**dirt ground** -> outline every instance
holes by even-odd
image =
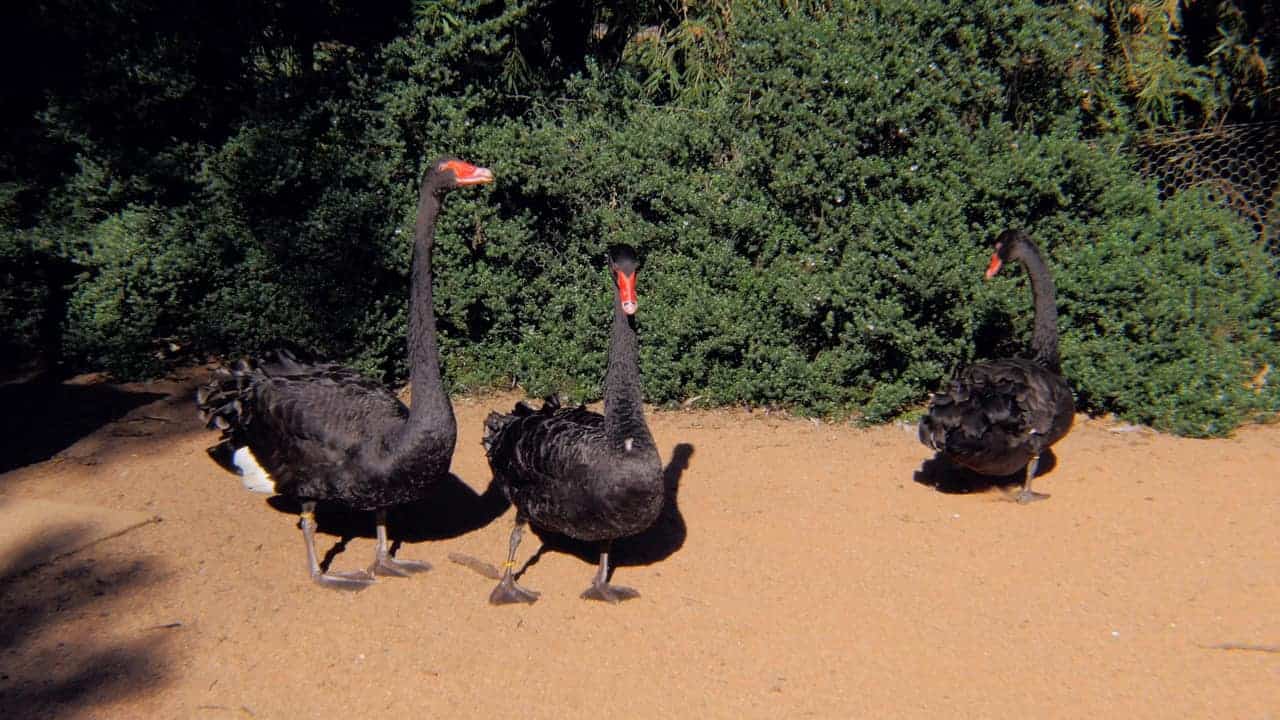
[[[1226,440],[1187,440],[1082,415],[1036,486],[1052,499],[1024,507],[1004,501],[999,490],[945,478],[908,426],[863,429],[743,410],[649,412],[667,471],[669,506],[653,530],[619,545],[615,582],[639,589],[641,598],[614,607],[578,599],[594,571],[589,549],[554,541],[525,572],[522,583],[543,593],[536,605],[493,608],[485,602],[492,582],[447,559],[451,551],[501,561],[513,512],[492,492],[480,442],[481,419],[492,408],[508,408],[514,396],[455,399],[460,435],[453,468],[459,481],[392,518],[401,556],[433,562],[434,571],[408,579],[388,578],[355,595],[322,589],[310,583],[293,507],[246,492],[204,455],[215,435],[199,426],[190,396],[200,371],[149,385],[110,386],[86,380],[50,387],[5,386],[0,495],[155,516],[159,519],[18,574],[3,572],[84,529],[67,523],[31,536],[22,557],[0,557],[0,669],[0,718],[627,718],[638,717],[1077,718],[1280,718],[1280,425],[1246,427]],[[373,556],[371,517],[322,511],[320,540],[335,569],[363,568]],[[526,533],[521,563],[539,551],[540,537]]]

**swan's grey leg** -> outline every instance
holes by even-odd
[[[322,586],[335,589],[357,591],[373,583],[374,579],[371,575],[363,571],[349,572],[336,572],[322,573],[315,547],[314,533],[317,526],[314,516],[315,501],[304,501],[300,515],[300,526],[302,530],[308,558],[309,570],[312,579]]]
[[[491,593],[489,603],[497,605],[521,602],[532,603],[537,600],[539,593],[523,588],[516,583],[513,572],[515,555],[523,534],[524,519],[517,516],[515,523],[510,536],[508,558],[504,565],[501,580]]]
[[[1040,455],[1038,454],[1031,458],[1026,468],[1026,475],[1022,489],[1013,497],[1018,503],[1023,504],[1046,499],[1051,496],[1047,494],[1034,492],[1030,488],[1037,469]]]
[[[581,598],[598,600],[615,604],[621,601],[639,597],[639,593],[632,588],[608,584],[609,564],[608,560],[611,543],[607,541],[602,546],[600,554],[599,567],[590,587],[581,594]]]
[[[376,520],[377,542],[374,562],[369,569],[370,574],[404,577],[414,573],[429,571],[433,567],[427,562],[409,560],[398,560],[391,556],[388,547],[386,524],[386,509],[378,509],[376,513]]]

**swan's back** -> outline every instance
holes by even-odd
[[[574,538],[591,541],[619,538],[642,531],[655,521],[663,501],[661,463],[651,438],[646,433],[630,442],[629,446],[613,447],[604,430],[604,417],[581,406],[563,409],[555,398],[548,398],[540,410],[519,402],[510,414],[491,413],[486,422],[484,445],[494,473],[512,504],[535,524]]]
[[[1069,386],[1061,376],[1030,360],[1006,359],[970,365],[957,375],[948,391],[935,395],[919,426],[920,439],[925,445],[945,454],[957,463],[987,475],[1007,475],[1020,471],[1032,457],[1064,436],[1070,428],[1074,413],[1074,404]]]
[[[221,372],[199,392],[198,404],[209,425],[223,430],[221,441],[208,452],[220,464],[238,473],[226,460],[245,447],[274,484],[273,492],[305,499],[337,500],[357,509],[372,509],[418,498],[432,478],[433,472],[403,472],[381,442],[403,427],[409,411],[389,390],[349,369],[332,363],[307,364],[283,354],[273,360],[256,365],[242,361]]]

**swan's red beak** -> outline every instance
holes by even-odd
[[[636,281],[636,275],[633,271],[629,276],[620,270],[615,272],[617,279],[619,296],[623,312],[627,315],[634,315],[638,306],[638,302],[635,289]]]
[[[489,169],[458,160],[445,162],[442,169],[452,170],[455,176],[456,185],[463,186],[481,184],[492,182],[494,178],[492,173]]]
[[[1002,262],[997,251],[997,252],[993,254],[985,274],[985,279],[990,279],[996,275],[1002,266]]]

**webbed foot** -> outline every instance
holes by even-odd
[[[609,550],[611,545],[611,541],[606,541],[602,544],[599,559],[598,570],[592,581],[592,585],[579,596],[585,599],[596,600],[616,604],[622,601],[639,597],[638,591],[628,587],[609,584]]]
[[[518,515],[510,537],[508,557],[500,577],[500,582],[489,595],[489,602],[494,605],[521,603],[533,603],[538,599],[539,593],[519,586],[515,581],[513,570],[516,551],[523,533],[524,519]],[[487,563],[465,555],[451,554],[449,558],[487,576],[497,578],[499,577],[497,569]]]
[[[411,560],[399,560],[388,554],[379,554],[369,569],[369,574],[399,577],[406,577],[412,574],[429,571],[433,567],[427,562]]]
[[[639,592],[629,587],[594,581],[592,585],[580,595],[584,599],[596,600],[618,605],[622,601],[640,597]]]
[[[300,527],[302,531],[307,554],[309,573],[312,580],[321,586],[332,589],[350,591],[359,591],[376,582],[370,573],[362,571],[338,572],[323,572],[319,564],[314,539],[316,524],[314,513],[316,503],[312,501],[303,501],[300,516]]]
[[[490,594],[489,599],[490,604],[497,605],[520,603],[533,604],[538,598],[540,593],[521,587],[516,583],[512,574],[508,571]]]
[[[427,562],[411,560],[397,560],[391,554],[388,543],[387,526],[387,513],[385,509],[376,510],[376,522],[377,540],[374,563],[369,568],[370,574],[398,577],[406,577],[412,574],[429,571],[433,567]]]
[[[1036,492],[1027,489],[1022,489],[1015,495],[1013,499],[1020,504],[1028,504],[1036,501],[1045,500],[1051,496],[1048,494]]]
[[[334,571],[325,573],[312,573],[312,578],[317,584],[330,589],[357,592],[373,584],[375,580],[371,574],[364,571],[338,572]]]
[[[1011,494],[1005,493],[1007,499],[1011,500],[1023,505],[1049,498],[1049,494],[1035,492],[1031,490],[1031,485],[1037,471],[1039,462],[1039,454],[1032,457],[1025,469],[1025,478],[1021,489],[1017,493]]]

